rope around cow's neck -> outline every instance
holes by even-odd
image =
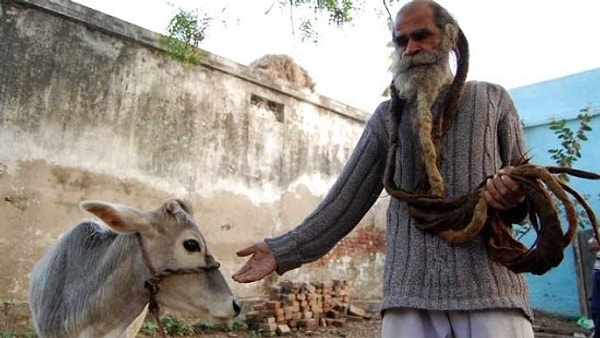
[[[140,233],[138,232],[136,236],[140,249],[144,263],[149,270],[152,277],[144,281],[144,287],[148,290],[149,294],[148,304],[150,313],[152,314],[158,327],[159,333],[163,338],[167,336],[160,320],[160,308],[155,296],[160,290],[159,283],[165,278],[172,275],[176,275],[200,273],[212,270],[219,269],[220,264],[212,259],[212,256],[207,256],[209,259],[209,264],[206,266],[202,266],[194,268],[184,269],[166,269],[160,272],[155,269],[150,260],[149,255],[145,247]]]

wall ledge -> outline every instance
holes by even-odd
[[[36,8],[65,19],[81,23],[91,28],[159,51],[166,51],[159,44],[160,34],[154,32],[93,9],[68,0],[3,0],[8,4],[17,4],[25,7]],[[290,96],[301,101],[307,102],[361,122],[366,122],[371,114],[331,98],[301,88],[282,80],[270,77],[255,71],[251,68],[205,50],[200,49],[208,55],[208,60],[201,65],[240,78],[258,85]]]

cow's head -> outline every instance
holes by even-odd
[[[123,205],[96,201],[85,201],[80,204],[82,208],[96,215],[115,231],[121,233],[135,233],[139,235],[141,257],[146,256],[145,262],[157,279],[158,292],[154,295],[158,305],[199,317],[211,317],[214,321],[221,322],[229,320],[240,312],[240,307],[219,269],[218,264],[208,250],[206,242],[199,228],[192,217],[190,209],[184,202],[177,200],[169,200],[157,210],[145,212]]]

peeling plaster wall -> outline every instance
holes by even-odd
[[[77,209],[78,202],[84,199],[99,199],[128,204],[140,209],[155,209],[168,197],[185,198],[191,202],[197,219],[215,256],[221,261],[224,273],[229,276],[245,261],[235,257],[235,251],[255,241],[292,228],[316,206],[341,169],[358,139],[368,115],[344,104],[258,73],[244,66],[210,53],[202,66],[191,66],[164,57],[158,44],[158,35],[69,1],[61,0],[0,1],[0,229],[0,268],[0,301],[13,303],[27,302],[28,275],[35,261],[68,229],[90,216]],[[363,300],[380,299],[384,248],[384,212],[387,199],[382,198],[356,229],[324,258],[280,277],[273,276],[260,283],[242,285],[231,282],[233,290],[242,298],[256,298],[278,279],[298,279],[309,280],[344,279],[350,282],[351,298]],[[257,98],[262,102],[269,101],[282,109],[269,110],[267,105],[253,104]]]

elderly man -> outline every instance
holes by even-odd
[[[392,197],[388,206],[387,231],[387,253],[383,279],[382,337],[533,337],[531,308],[528,302],[528,290],[523,276],[515,273],[492,259],[487,251],[483,233],[464,245],[454,245],[436,234],[419,228],[407,205],[398,192],[407,192],[417,195],[428,195],[438,198],[451,198],[469,193],[488,177],[484,197],[489,207],[508,213],[520,214],[524,197],[519,185],[507,176],[498,174],[504,168],[517,163],[524,157],[525,149],[519,117],[507,92],[500,86],[483,82],[466,82],[469,55],[467,40],[454,18],[442,7],[433,1],[417,0],[402,6],[396,17],[392,34],[395,50],[392,71],[391,99],[380,104],[370,118],[356,147],[336,182],[320,205],[296,228],[277,237],[269,238],[239,251],[238,256],[252,256],[233,277],[237,282],[254,282],[275,271],[280,274],[320,258],[355,227],[385,188]],[[457,59],[456,74],[451,73],[449,53],[454,53]]]

